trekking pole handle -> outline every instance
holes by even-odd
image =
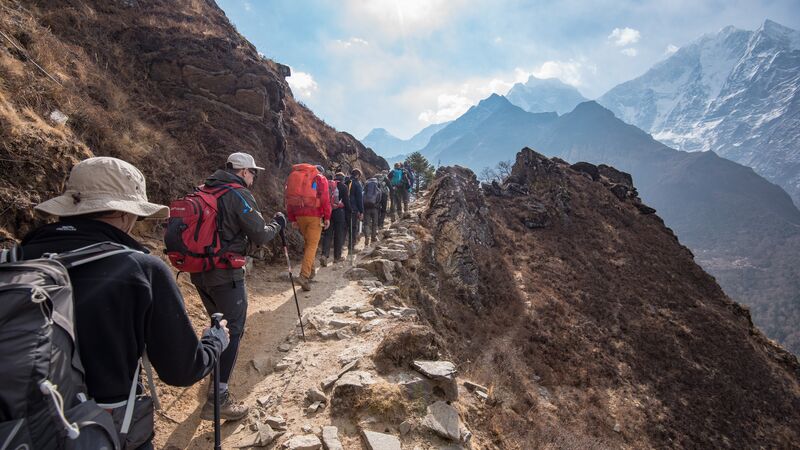
[[[220,323],[222,319],[223,315],[223,313],[215,313],[211,315],[212,323],[212,327],[218,328],[222,328]]]

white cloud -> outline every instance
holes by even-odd
[[[292,75],[286,79],[292,90],[292,91],[302,99],[306,99],[311,97],[318,90],[318,86],[311,74],[299,71],[292,70]]]
[[[671,55],[678,51],[679,47],[676,46],[672,44],[669,44],[665,50],[664,54],[667,55]]]
[[[252,11],[252,4],[248,1],[244,1],[243,6],[245,10],[249,12]]]
[[[356,37],[352,37],[346,40],[341,40],[337,39],[333,42],[337,45],[343,48],[350,48],[356,46],[368,46],[369,42],[363,39]]]
[[[621,49],[621,53],[625,55],[630,57],[634,57],[637,56],[638,52],[637,49],[633,48],[626,48],[622,50]]]
[[[437,105],[436,109],[429,109],[419,114],[418,119],[422,122],[428,124],[440,123],[454,119],[458,117],[468,110],[474,103],[471,99],[459,94],[440,94],[437,99]]]
[[[574,86],[583,86],[582,72],[588,71],[593,74],[596,73],[596,67],[592,65],[587,65],[583,62],[572,60],[567,61],[546,61],[539,67],[533,70],[530,74],[542,79],[551,78],[557,78],[567,84]]]
[[[608,37],[608,39],[613,41],[616,46],[623,47],[628,45],[637,43],[640,39],[641,36],[638,30],[627,27],[623,28],[615,28]]]
[[[457,15],[464,11],[463,7],[469,0],[347,0],[344,4],[344,16],[348,23],[349,29],[358,29],[367,30],[374,36],[380,36],[391,40],[405,37],[409,35],[424,35],[441,27],[448,23]]]
[[[503,43],[503,38],[499,36],[498,36],[494,38],[494,42],[495,44],[499,44]]]

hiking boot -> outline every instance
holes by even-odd
[[[324,256],[323,255],[320,259],[320,266],[323,267],[327,267],[328,263],[328,258]]]
[[[334,258],[334,263],[338,263],[344,260],[344,258],[340,256],[341,257],[338,257]]]
[[[310,291],[311,289],[311,285],[310,287],[311,280],[307,277],[301,274],[298,278],[299,283],[303,291]]]
[[[370,244],[370,238],[366,238],[365,241],[365,246],[369,246]]]
[[[308,278],[310,281],[314,280],[316,273],[316,268],[312,268],[311,272]]]
[[[226,391],[220,394],[220,418],[224,420],[239,420],[246,416],[249,411],[249,408],[243,404],[235,401],[229,391]],[[214,406],[213,393],[210,393],[200,415],[201,419],[213,421],[214,419]]]

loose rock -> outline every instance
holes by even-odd
[[[296,436],[291,438],[285,444],[284,442],[284,447],[289,450],[318,450],[322,448],[322,444],[317,436],[310,434],[308,435]]]
[[[397,437],[387,434],[364,430],[362,430],[362,435],[366,445],[369,450],[401,450],[400,440]]]
[[[316,402],[327,403],[328,399],[326,395],[320,390],[316,388],[310,388],[306,393],[307,398],[312,402]]]
[[[325,426],[322,430],[322,441],[326,450],[344,450],[338,436],[338,431],[337,427],[333,426]]]
[[[450,405],[442,401],[438,401],[433,404],[428,406],[427,411],[428,413],[422,422],[422,425],[444,438],[449,439],[454,441],[458,441],[461,435],[460,430],[460,426],[458,412]]]

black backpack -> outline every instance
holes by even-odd
[[[34,260],[18,261],[16,249],[0,251],[0,381],[0,448],[12,450],[39,449],[120,449],[119,438],[111,415],[93,400],[87,398],[84,371],[77,349],[74,323],[72,290],[67,269],[96,261],[116,254],[136,251],[119,244],[104,242],[61,254],[49,254]]]
[[[365,207],[374,207],[380,203],[380,197],[382,192],[377,182],[371,179],[367,181],[365,188],[364,197],[364,203]]]

